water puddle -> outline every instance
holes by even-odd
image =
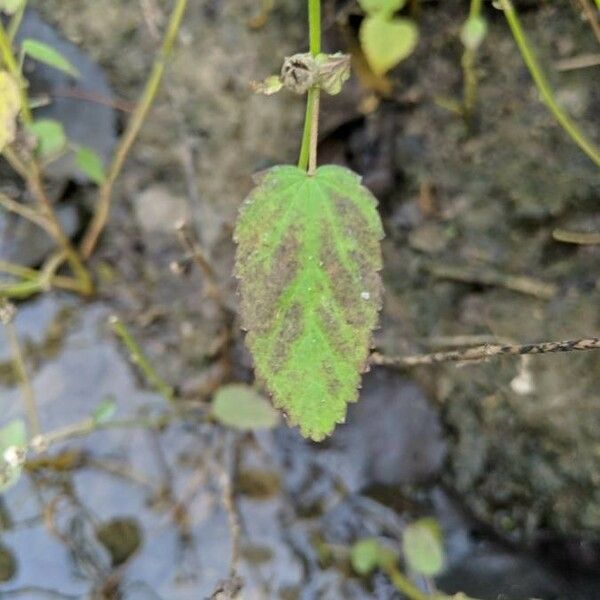
[[[60,456],[50,465],[36,464],[3,499],[4,528],[0,535],[0,598],[119,598],[139,600],[208,598],[228,575],[231,540],[229,516],[222,503],[223,449],[234,451],[237,462],[234,491],[241,533],[239,573],[245,582],[244,599],[389,598],[398,597],[386,578],[378,573],[368,584],[355,577],[344,560],[327,561],[325,549],[349,547],[357,538],[375,535],[398,541],[407,522],[428,513],[440,519],[448,550],[448,571],[440,581],[442,588],[495,599],[500,590],[509,598],[558,597],[567,582],[530,557],[503,546],[482,533],[435,481],[444,464],[445,444],[438,416],[417,384],[387,371],[375,371],[366,378],[362,401],[351,408],[348,423],[323,445],[308,443],[286,427],[241,438],[214,425],[173,424],[160,433],[139,429],[101,431],[52,449],[52,457]],[[32,378],[44,431],[53,430],[88,417],[105,398],[114,398],[118,407],[114,419],[163,410],[164,399],[141,387],[126,357],[107,327],[108,308],[100,304],[83,305],[61,295],[48,295],[21,307],[16,323],[28,354],[36,357],[37,368]],[[1,390],[2,423],[20,414],[19,389],[4,385]],[[2,338],[0,356],[6,362],[9,353]]]

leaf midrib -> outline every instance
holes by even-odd
[[[277,313],[275,326],[269,336],[267,345],[270,349],[268,363],[272,363],[276,349],[275,341],[281,332],[287,313],[292,306],[298,304],[298,288],[305,280],[313,285],[312,293],[304,297],[301,334],[291,343],[292,347],[301,343],[313,330],[325,341],[330,351],[342,359],[347,358],[332,345],[325,325],[317,312],[322,294],[326,294],[333,300],[328,307],[338,323],[336,333],[348,341],[352,328],[337,300],[329,278],[321,266],[322,243],[319,234],[319,221],[315,216],[319,208],[323,207],[336,242],[333,246],[341,262],[355,281],[360,278],[348,257],[339,238],[340,226],[336,215],[332,212],[329,200],[320,187],[320,182],[312,181],[308,187],[309,193],[305,199],[306,205],[298,213],[303,216],[304,228],[303,243],[299,252],[301,268],[278,300]],[[285,215],[291,214],[299,201],[297,192],[286,209]],[[291,348],[281,368],[285,369],[293,359]]]

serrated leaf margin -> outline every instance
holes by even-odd
[[[378,316],[381,309],[383,288],[380,275],[382,264],[381,250],[376,260],[377,266],[370,272],[376,276],[377,286],[375,291],[377,295],[373,315],[373,323],[368,329],[368,339],[365,345],[364,357],[357,369],[357,381],[354,396],[345,400],[343,413],[336,420],[326,432],[312,430],[303,423],[301,417],[290,413],[285,402],[279,399],[275,391],[270,384],[268,376],[262,373],[260,365],[255,361],[256,378],[263,383],[270,394],[274,405],[283,411],[290,426],[299,426],[303,435],[318,441],[331,434],[336,425],[344,422],[348,403],[358,401],[358,391],[361,387],[360,375],[368,370],[368,363],[369,351],[372,347],[373,333],[378,327]],[[253,203],[257,196],[268,191],[263,187],[271,185],[275,175],[281,170],[288,169],[294,171],[296,176],[309,176],[304,172],[296,167],[286,166],[276,166],[255,175],[254,179],[256,186],[249,194],[240,208],[240,213],[234,236],[234,240],[237,244],[235,275],[239,281],[238,294],[243,297],[243,282],[239,267],[240,261],[240,242],[238,234],[238,228],[247,207]],[[367,188],[362,185],[360,176],[346,168],[332,165],[318,168],[317,173],[327,170],[338,170],[346,179],[346,185],[350,179],[353,185],[360,186],[360,193],[365,195],[372,204],[372,208],[377,218],[377,225],[378,231],[377,242],[379,243],[384,236],[380,219],[376,210],[378,201]],[[247,337],[253,335],[252,326],[242,313],[242,328],[249,333]]]

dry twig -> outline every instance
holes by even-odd
[[[21,384],[23,406],[28,419],[31,436],[37,436],[40,432],[40,424],[36,400],[28,373],[17,330],[13,322],[13,318],[16,311],[9,303],[4,300],[0,300],[0,322],[4,325],[12,355],[14,370]]]
[[[373,353],[370,358],[370,364],[377,365],[403,368],[421,365],[429,365],[448,362],[476,362],[499,356],[540,354],[600,349],[600,338],[592,337],[573,340],[514,345],[486,344],[462,350],[455,350],[410,356],[387,356],[377,353]]]
[[[433,276],[443,279],[489,286],[503,287],[510,290],[542,299],[547,300],[555,296],[557,292],[557,286],[551,283],[547,283],[531,277],[525,276],[505,274],[489,268],[471,268],[438,264],[432,264],[427,268]]]
[[[589,23],[599,44],[600,42],[600,22],[598,18],[598,10],[594,9],[594,8],[589,0],[579,0],[580,6],[584,14],[586,19]]]
[[[562,242],[583,245],[600,245],[600,232],[579,232],[560,229],[555,229],[552,234],[554,239]]]

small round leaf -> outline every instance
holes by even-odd
[[[479,16],[480,17],[469,17],[462,27],[460,35],[463,45],[467,48],[473,50],[477,49],[483,41],[487,32],[487,23],[485,19]]]
[[[403,550],[405,559],[410,569],[423,575],[431,577],[439,574],[444,569],[445,558],[441,531],[438,522],[431,518],[424,518],[418,520],[407,527],[403,535]]]
[[[212,414],[215,419],[222,424],[235,429],[244,430],[270,429],[276,427],[279,421],[279,415],[266,398],[258,393],[254,388],[243,384],[230,384],[222,387],[217,391],[212,404]]]
[[[394,19],[390,20],[380,15],[366,17],[361,24],[359,35],[361,46],[371,70],[377,75],[381,76],[394,67],[413,52],[418,40],[418,30],[415,24],[407,19]]]
[[[358,574],[364,576],[369,574],[379,566],[380,548],[380,544],[376,539],[370,538],[366,538],[355,543],[352,548],[350,558],[353,569]]]
[[[66,145],[66,136],[62,124],[58,121],[50,119],[40,119],[31,124],[28,129],[30,133],[34,135],[37,140],[37,151],[41,157],[46,157],[54,155],[63,150]]]

